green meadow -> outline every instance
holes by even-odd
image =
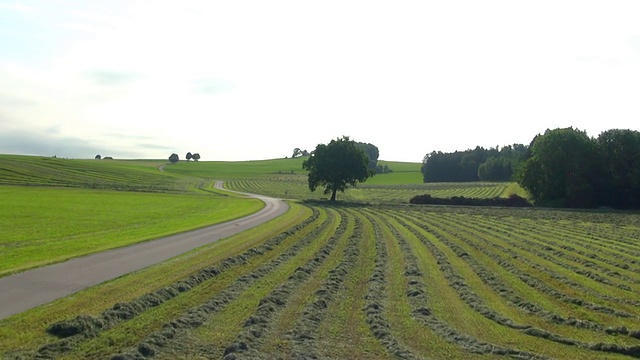
[[[158,170],[164,161],[144,161],[76,160],[0,155],[0,228],[2,232],[0,239],[0,276],[104,250],[127,245],[230,220],[250,214],[262,208],[263,204],[257,200],[228,196],[212,190],[212,181],[168,174]]]
[[[63,259],[57,255],[84,253],[152,238],[229,219],[258,210],[262,203],[212,189],[213,180],[224,180],[226,188],[287,198],[291,208],[284,215],[250,230],[0,321],[0,354],[7,359],[56,358],[74,359],[101,358],[207,358],[240,359],[246,358],[469,359],[521,358],[526,359],[627,359],[640,357],[640,214],[629,212],[409,205],[411,196],[427,193],[437,196],[491,197],[525,193],[515,183],[421,183],[420,164],[388,162],[393,173],[376,176],[339,196],[337,204],[319,200],[325,195],[308,191],[300,159],[234,162],[96,161],[0,156],[0,219],[3,274]]]

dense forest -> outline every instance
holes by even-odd
[[[548,130],[536,136],[528,146],[517,144],[501,148],[485,149],[479,146],[472,150],[458,151],[452,153],[432,152],[424,157],[422,168],[424,182],[471,181],[516,181],[529,192],[537,206],[572,207],[578,208],[609,207],[619,209],[640,209],[640,131],[615,129],[603,132],[596,138],[587,136],[586,132],[570,127]]]
[[[474,150],[458,151],[452,153],[432,152],[424,157],[422,168],[424,182],[461,182],[484,181],[510,181],[528,155],[528,146],[520,144],[509,145],[509,146],[486,149],[477,146]]]

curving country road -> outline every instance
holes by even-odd
[[[234,192],[262,200],[266,206],[259,211],[246,217],[207,227],[125,247],[110,250],[90,255],[0,278],[0,320],[4,318],[74,293],[78,291],[157,263],[199,247],[244,231],[277,217],[287,211],[288,205],[281,200],[260,195]],[[213,186],[218,189],[223,189],[221,180]]]

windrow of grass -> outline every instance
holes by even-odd
[[[148,295],[158,291],[163,292],[164,288],[173,284],[179,286],[187,280],[208,268],[262,245],[283,232],[293,233],[289,242],[295,243],[298,236],[309,236],[312,227],[296,230],[300,226],[310,221],[318,226],[325,222],[321,213],[319,217],[312,215],[308,208],[292,204],[290,210],[282,217],[238,235],[214,243],[159,264],[88,289],[40,307],[21,313],[0,321],[0,354],[7,358],[11,354],[27,356],[52,343],[58,342],[57,337],[49,334],[44,330],[55,324],[73,321],[80,314],[98,319],[109,315],[110,309],[117,310],[124,307],[119,304],[134,304]],[[149,322],[155,326],[160,326],[163,320],[172,317],[175,312],[190,304],[199,304],[203,296],[210,296],[210,292],[197,290],[207,286],[199,286],[185,294],[184,291],[169,302],[155,302],[163,308],[151,313],[155,306],[147,306],[145,311],[134,312],[135,316],[123,322],[114,321],[108,326],[77,334],[77,338],[94,341],[97,349],[78,349],[81,355],[85,351],[97,352],[105,348],[109,354],[135,340],[133,329],[144,335],[148,330],[144,324]],[[231,271],[227,271],[228,278],[235,279],[234,275],[243,267],[238,267]],[[168,303],[180,304],[164,315]],[[140,306],[136,304],[135,309],[141,310]],[[186,303],[175,302],[178,299]]]
[[[514,265],[519,262],[518,257],[502,256],[497,248],[488,248],[484,245],[494,241],[469,230],[469,225],[452,222],[447,219],[439,218],[435,220],[429,220],[430,225],[439,229],[455,242],[454,247],[459,247],[457,251],[466,251],[470,255],[465,257],[468,262],[473,263],[477,273],[482,273],[483,280],[495,288],[495,291],[505,298],[513,305],[526,312],[540,316],[546,321],[556,324],[562,324],[597,331],[610,331],[612,327],[606,327],[594,321],[598,315],[588,311],[581,311],[566,303],[565,298],[555,298],[547,294],[558,291],[541,283],[533,274],[524,272]],[[607,317],[609,322],[618,320]],[[626,321],[629,325],[633,322]],[[592,320],[583,319],[588,318]]]
[[[527,235],[528,220],[542,215],[531,211],[396,205],[354,205],[326,206],[321,203],[293,204],[282,219],[235,237],[65,299],[49,306],[67,313],[53,318],[48,311],[33,310],[1,322],[3,357],[108,358],[288,358],[453,359],[510,357],[534,359],[554,358],[563,359],[620,359],[639,356],[640,344],[634,324],[639,323],[635,304],[594,296],[602,282],[578,274],[555,263],[573,261],[569,256],[554,256],[554,262],[536,253],[566,251],[564,244],[574,245],[585,226],[569,221],[573,213],[558,212],[545,215],[546,227],[557,221],[575,237]],[[146,290],[114,294],[151,275]],[[617,298],[633,301],[634,295],[618,288]],[[502,225],[501,219],[518,216],[523,220]],[[616,230],[616,234],[635,232],[632,226]],[[97,294],[104,296],[99,305],[89,305]],[[559,280],[564,276],[582,287]],[[606,240],[613,246],[617,240],[612,236]],[[62,338],[45,334],[47,329]],[[609,259],[605,250],[597,255]],[[197,266],[186,265],[199,258]],[[171,280],[163,280],[161,275],[171,275]],[[599,262],[600,266],[615,267],[605,262]],[[617,311],[631,316],[618,316]]]
[[[614,327],[605,332],[603,327],[600,327],[601,332],[593,333],[582,329],[594,330],[599,327],[592,323],[587,326],[579,326],[579,330],[573,328],[558,326],[563,323],[562,318],[549,316],[545,319],[526,315],[520,308],[506,305],[513,305],[506,293],[510,291],[506,287],[504,282],[496,282],[491,272],[475,260],[477,255],[473,252],[466,252],[471,249],[458,246],[448,234],[432,228],[432,223],[428,223],[429,233],[433,235],[459,258],[464,260],[474,272],[464,280],[458,275],[454,285],[473,309],[481,313],[486,317],[502,325],[521,330],[525,333],[534,336],[541,336],[552,341],[588,348],[591,343],[612,343],[605,345],[606,349],[614,349],[613,343],[633,347],[638,339],[613,336]],[[472,279],[476,277],[486,284],[487,296],[482,296],[474,290],[483,288],[481,284],[473,284]],[[625,348],[621,346],[617,351],[624,352]],[[564,324],[570,324],[571,320],[565,319]],[[455,271],[449,268],[447,271],[451,274]],[[501,301],[498,296],[508,301]],[[440,262],[446,264],[446,259]],[[640,337],[640,331],[635,335]]]

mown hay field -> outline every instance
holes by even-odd
[[[542,210],[461,208],[396,205],[331,205],[309,203],[294,205],[285,218],[291,226],[265,225],[258,236],[250,233],[173,260],[154,276],[150,269],[103,286],[122,294],[99,306],[81,301],[83,294],[4,321],[0,347],[5,349],[4,357],[85,358],[290,358],[307,357],[330,358],[493,358],[497,357],[583,359],[640,357],[640,245],[640,220],[637,215]],[[199,269],[176,276],[166,276],[173,266],[179,270],[203,254],[216,254],[208,261],[199,260]],[[135,284],[138,276],[152,282],[145,294],[116,284],[120,280]],[[29,346],[11,348],[11,343],[20,344],[22,335]],[[39,324],[29,330],[18,330],[24,324]],[[73,311],[56,311],[58,306]]]
[[[626,359],[640,357],[640,217],[637,213],[409,205],[405,203],[373,201],[375,194],[363,200],[332,204],[326,201],[291,201],[290,210],[282,217],[243,233],[29,311],[0,321],[0,352],[4,358],[124,359],[225,358],[430,359],[509,358],[534,359]],[[233,187],[269,194],[256,184],[276,182],[272,169],[253,184]],[[398,184],[374,184],[404,195]],[[198,177],[197,164],[190,163],[190,177]],[[459,191],[475,187],[458,183]],[[246,181],[240,175],[229,185]]]

